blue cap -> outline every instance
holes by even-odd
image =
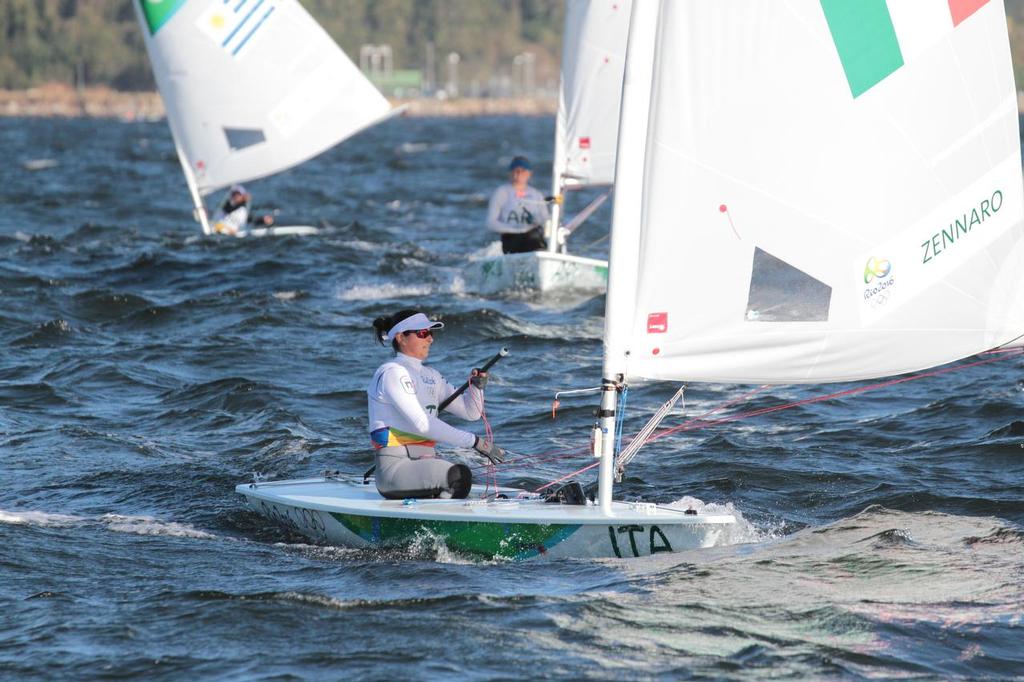
[[[507,169],[510,171],[520,168],[530,171],[532,171],[532,167],[528,159],[523,156],[516,156],[511,161]]]

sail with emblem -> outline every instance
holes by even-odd
[[[604,376],[744,383],[836,382],[900,374],[957,360],[996,347],[1019,344],[1024,330],[1024,210],[1017,105],[1003,4],[997,0],[758,0],[698,0],[634,5],[619,146],[606,319]]]
[[[200,197],[229,185],[275,174],[313,157],[394,113],[388,102],[296,0],[135,0],[147,50],[190,190],[205,232],[210,232]]]

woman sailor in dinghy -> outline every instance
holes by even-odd
[[[433,341],[433,330],[443,328],[443,323],[432,321],[419,311],[403,310],[389,317],[376,318],[373,323],[376,338],[383,345],[389,341],[397,355],[377,369],[367,390],[371,442],[375,450],[375,480],[378,491],[387,499],[434,497],[466,498],[472,485],[472,473],[467,465],[451,463],[437,457],[434,446],[438,442],[454,446],[474,449],[495,464],[504,460],[504,451],[469,432],[454,428],[437,418],[437,406],[456,391],[438,371],[424,365]],[[487,375],[474,369],[468,390],[446,408],[457,416],[472,421],[480,418]]]
[[[273,215],[251,216],[249,205],[252,197],[243,186],[235,184],[231,187],[226,198],[216,214],[214,220],[213,228],[215,232],[223,234],[236,235],[250,223],[259,225],[270,226],[274,221]]]

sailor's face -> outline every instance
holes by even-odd
[[[424,330],[419,331],[403,332],[397,337],[400,352],[411,357],[424,360],[428,357],[433,340],[432,330]]]
[[[522,186],[527,184],[531,176],[531,171],[527,169],[517,167],[510,172],[510,176],[512,184],[518,186]]]

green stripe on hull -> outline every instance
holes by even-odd
[[[347,529],[364,540],[373,544],[406,544],[419,535],[427,533],[443,538],[448,547],[459,552],[490,558],[526,559],[546,552],[572,535],[580,526],[572,524],[537,524],[445,521],[364,516],[330,512],[331,516]]]

